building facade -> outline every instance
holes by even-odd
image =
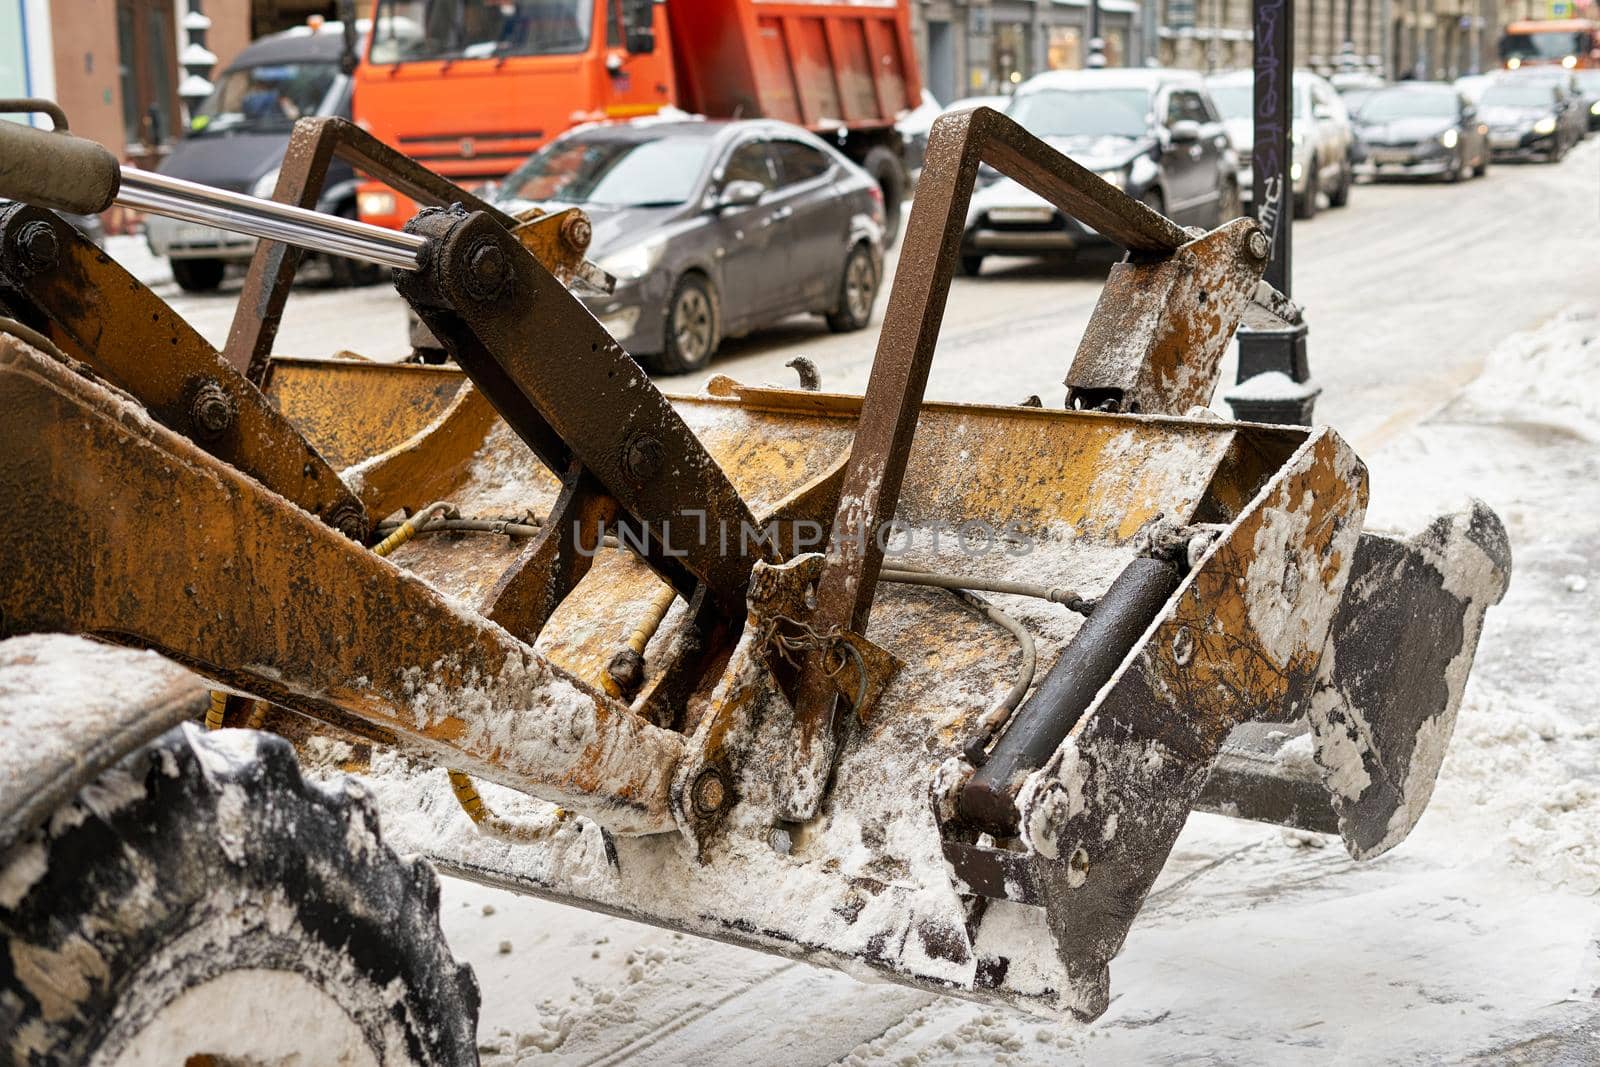
[[[1089,0],[911,0],[913,23],[925,86],[941,103],[966,96],[1000,94],[1034,74],[1053,69],[1077,69],[1087,64],[1089,43]],[[1138,19],[1140,8],[1136,0],[1100,0],[1102,36],[1109,65],[1141,64],[1145,57]]]
[[[1506,0],[1519,6],[1502,12],[1501,0],[1295,0],[1296,64],[1325,74],[1345,70],[1368,70],[1391,78],[1444,79],[1496,69],[1500,29],[1509,18],[1526,17],[1521,11],[1548,5],[1551,0]],[[1040,71],[1085,66],[1088,37],[1088,0],[910,0],[926,86],[942,102],[965,96],[1007,92],[1010,86]],[[1149,64],[1212,71],[1249,67],[1252,55],[1251,0],[1101,0],[1102,28],[1109,65]]]
[[[190,74],[226,64],[250,39],[250,0],[30,0],[0,0],[0,97],[44,97],[56,100],[67,113],[74,133],[99,141],[125,160],[148,165],[158,159],[182,129],[186,110],[179,91],[193,91],[199,83],[184,81]]]

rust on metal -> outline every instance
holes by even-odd
[[[930,134],[928,154],[885,317],[833,529],[826,567],[819,581],[812,626],[866,631],[883,556],[879,531],[893,519],[960,245],[978,166],[985,162],[1143,259],[1169,261],[1190,239],[1180,226],[1121,192],[995,111],[981,108],[939,118]],[[818,656],[811,656],[797,684],[798,737],[791,775],[790,817],[802,819],[815,815],[832,757],[835,698]],[[1194,272],[1222,283],[1221,307],[1196,314],[1197,324],[1157,339],[1148,354],[1171,361],[1173,377],[1186,354],[1179,346],[1205,335],[1214,339],[1227,312],[1259,279],[1260,264],[1253,260],[1244,272],[1237,253],[1223,259],[1234,266]],[[1177,286],[1174,270],[1168,270],[1165,285],[1142,285],[1143,292],[1129,292],[1134,308],[1115,311],[1161,319]],[[1255,224],[1244,221],[1216,241],[1223,246],[1246,245]],[[1114,312],[1102,301],[1096,319]],[[1093,321],[1085,336],[1100,336]],[[1136,267],[1126,278],[1142,277]]]
[[[687,599],[702,581],[728,617],[740,615],[750,568],[765,550],[740,534],[755,525],[751,512],[719,465],[642,371],[556,278],[490,217],[438,211],[419,215],[409,227],[432,241],[427,268],[398,280],[397,287],[509,425],[552,471],[563,472],[576,458],[617,501],[646,562]],[[703,528],[714,532],[710,537],[693,536]]]
[[[379,363],[355,358],[313,359],[277,356],[271,362],[269,375],[261,387],[269,399],[335,467],[343,469],[402,443],[428,426],[453,404],[465,379],[457,368],[410,364]]]
[[[0,212],[0,277],[12,303],[66,353],[136,398],[155,420],[201,444],[208,452],[296,503],[353,538],[363,538],[368,524],[364,508],[318,451],[189,325],[158,297],[56,215],[27,205],[14,205]],[[48,235],[54,252],[47,266],[28,253],[28,244],[39,245],[41,235]]]
[[[1250,254],[1251,239],[1261,234],[1253,220],[1238,219],[1193,240],[1166,258],[1126,262],[1113,266],[1066,379],[1070,406],[1133,412],[1181,414],[1210,405],[1223,355],[1260,280],[1266,262]]]
[[[617,833],[655,833],[673,828],[668,786],[684,747],[680,736],[649,725],[486,620],[464,611],[422,582],[336,534],[181,437],[138,414],[119,395],[8,337],[0,336],[0,405],[11,414],[0,429],[0,480],[21,490],[3,522],[5,543],[30,566],[5,568],[0,577],[0,608],[11,632],[66,631],[156,649],[221,684],[313,717],[339,713],[375,723],[416,754],[597,817]]]
[[[381,181],[419,203],[429,205],[460,203],[469,209],[488,213],[509,229],[517,223],[511,217],[342,118],[327,116],[298,119],[292,131],[272,197],[274,201],[315,209],[323,189],[329,164],[336,157],[349,163],[361,173]],[[302,253],[294,246],[262,239],[255,248],[223,352],[228,362],[258,386],[266,380],[283,311]]]

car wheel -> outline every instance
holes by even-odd
[[[708,364],[719,343],[719,320],[716,296],[709,280],[703,275],[692,273],[683,276],[674,289],[666,310],[664,351],[643,359],[651,369],[661,374],[682,374],[702,369]]]
[[[1473,170],[1473,177],[1482,177],[1486,175],[1489,169],[1490,157],[1489,149],[1485,146],[1482,150],[1477,163]]]
[[[1307,220],[1314,218],[1318,211],[1319,206],[1318,199],[1319,194],[1317,170],[1314,162],[1311,172],[1307,177],[1306,191],[1303,197],[1296,197],[1294,203],[1294,215],[1296,219]]]
[[[959,260],[960,273],[967,276],[976,276],[980,273],[985,256],[978,254],[962,254]]]
[[[870,175],[882,194],[884,215],[884,232],[883,243],[885,248],[892,247],[900,231],[902,208],[907,179],[901,160],[889,148],[878,146],[868,152],[862,161],[862,168]]]
[[[1219,201],[1218,215],[1216,225],[1220,226],[1244,215],[1242,200],[1237,180],[1226,180]]]
[[[181,289],[187,292],[208,292],[216,290],[222,282],[225,272],[225,265],[223,261],[215,259],[172,259],[170,265],[175,280]]]
[[[332,285],[343,288],[369,286],[383,280],[385,272],[381,266],[363,261],[339,257],[329,257],[328,261]],[[354,221],[358,218],[354,201],[341,206],[337,213],[339,217]]]
[[[1339,183],[1329,194],[1329,203],[1331,208],[1342,208],[1348,204],[1351,188],[1353,184],[1353,174],[1351,165],[1347,159],[1341,169]]]
[[[825,317],[828,325],[833,332],[850,332],[862,329],[869,325],[880,281],[878,270],[868,245],[863,242],[853,246],[845,262],[836,309]]]

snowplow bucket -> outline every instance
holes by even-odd
[[[1242,218],[1195,237],[986,109],[937,123],[865,397],[743,386],[719,379],[705,396],[665,398],[566,290],[566,279],[489,211],[428,211],[405,234],[396,287],[457,365],[384,367],[352,361],[225,360],[139,285],[35,208],[0,211],[0,297],[31,322],[0,337],[0,483],[18,488],[0,531],[20,565],[0,572],[0,616],[8,633],[66,630],[162,651],[236,695],[272,702],[265,723],[290,736],[335,735],[378,798],[388,840],[468,877],[624,916],[962,996],[1093,1018],[1109,1003],[1109,966],[1191,810],[1197,807],[1339,832],[1358,858],[1396,845],[1426,806],[1487,608],[1502,595],[1510,567],[1503,528],[1487,507],[1444,518],[1410,541],[1363,532],[1367,470],[1336,432],[1186,416],[1210,400],[1223,350],[1258,288],[1265,257],[1257,226]],[[1069,409],[928,403],[922,397],[978,164],[988,162],[1127,247],[1068,373]]]

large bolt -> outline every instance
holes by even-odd
[[[233,396],[214,380],[207,380],[197,390],[190,406],[190,417],[194,430],[202,437],[213,438],[221,435],[232,426],[236,417],[236,405]]]
[[[1268,259],[1271,249],[1270,243],[1264,233],[1257,228],[1251,232],[1247,241],[1247,248],[1251,256],[1259,261]]]
[[[592,240],[592,229],[589,220],[579,212],[564,219],[560,229],[561,237],[572,249],[580,254],[586,252]]]
[[[365,541],[367,526],[363,512],[358,506],[347,503],[336,507],[327,520],[329,525],[347,537],[359,543]]]
[[[52,226],[45,221],[35,220],[21,226],[15,240],[22,267],[30,274],[55,269],[59,260],[59,242]]]
[[[465,282],[469,293],[478,300],[488,302],[499,298],[510,281],[509,265],[503,250],[495,244],[485,243],[471,251]]]
[[[633,482],[641,484],[650,480],[658,475],[665,461],[665,450],[658,440],[646,433],[637,433],[630,438],[624,448],[623,465],[626,473]]]
[[[691,791],[692,799],[695,809],[702,814],[708,815],[716,813],[723,807],[727,799],[727,791],[720,774],[713,768],[708,768],[696,779]]]

